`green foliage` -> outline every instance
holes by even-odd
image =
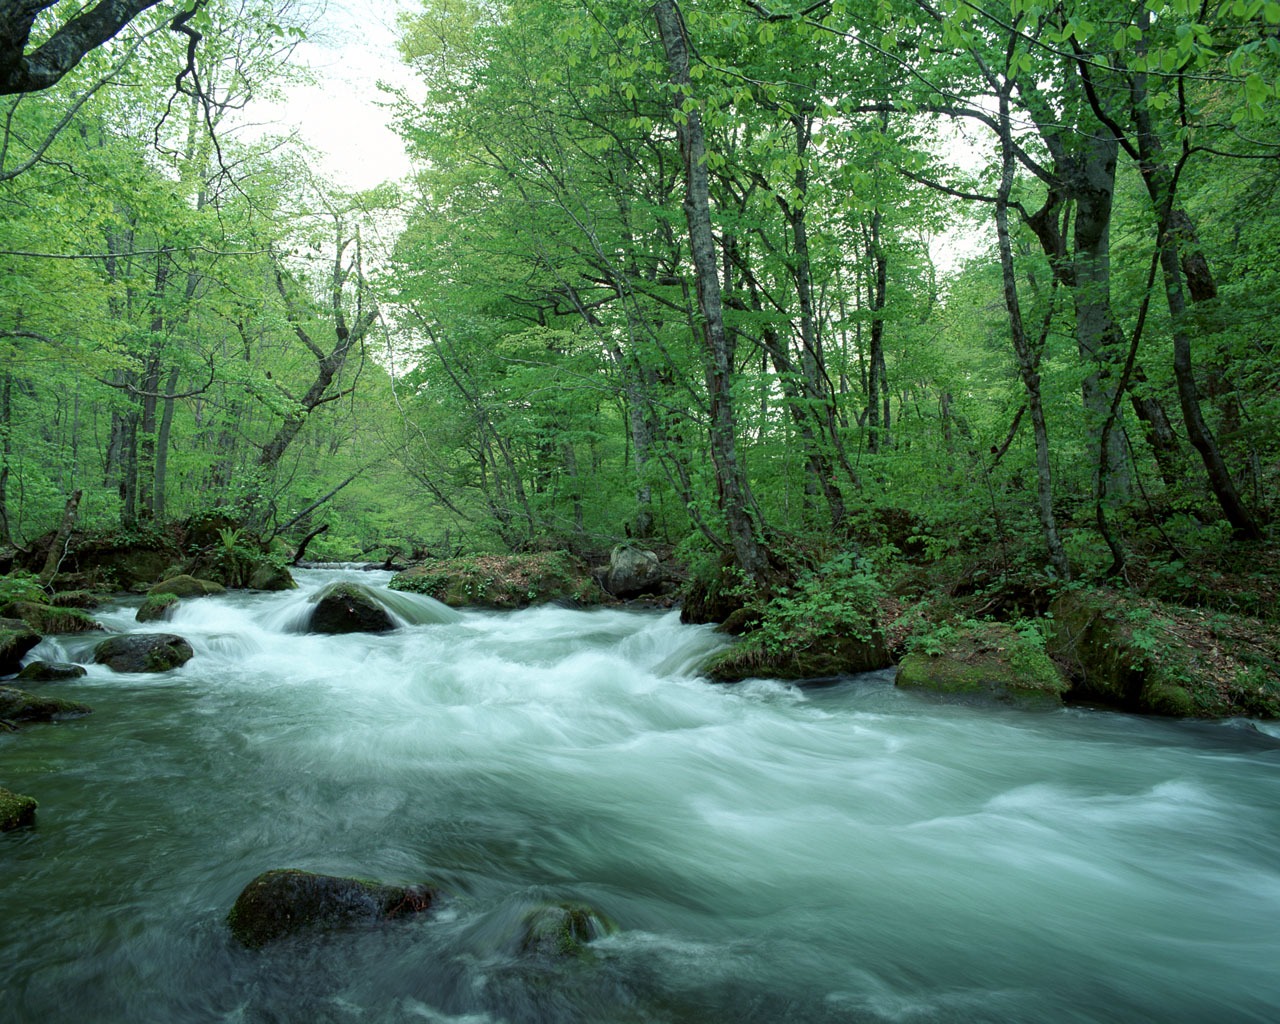
[[[885,594],[883,580],[869,560],[852,552],[842,552],[810,571],[802,573],[792,587],[787,588],[765,606],[759,638],[768,652],[781,653],[804,649],[835,637],[847,637],[864,641],[872,640],[879,635],[879,603]]]
[[[36,574],[20,570],[16,570],[8,574],[0,577],[0,607],[17,602],[30,602],[41,603],[47,600],[47,596]]]

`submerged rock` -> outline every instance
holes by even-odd
[[[380,604],[372,591],[361,583],[339,582],[330,585],[319,593],[314,610],[308,619],[307,632],[330,634],[341,634],[357,632],[379,633],[395,629],[395,624],[387,610]]]
[[[52,682],[82,677],[87,674],[86,669],[78,664],[58,662],[47,662],[38,660],[29,663],[18,673],[16,680],[26,682]]]
[[[226,589],[222,584],[208,580],[200,579],[190,575],[184,574],[166,579],[152,586],[148,591],[148,596],[163,595],[172,595],[177,598],[200,597],[224,593]]]
[[[256,949],[276,940],[291,935],[374,923],[428,910],[439,898],[439,890],[426,886],[392,886],[361,879],[323,875],[295,869],[270,870],[252,880],[239,895],[226,920],[233,935],[245,947]]]
[[[192,647],[184,638],[173,634],[159,633],[155,634],[127,634],[115,636],[101,642],[94,648],[94,661],[118,672],[135,672],[158,673],[165,672],[185,664],[194,654]]]
[[[604,580],[604,588],[616,598],[627,599],[657,592],[664,582],[664,574],[657,553],[632,544],[620,544],[612,549],[609,565]]]
[[[23,690],[6,686],[0,686],[0,718],[11,722],[30,721],[48,721],[56,718],[79,717],[91,713],[92,709],[82,704],[67,700],[35,695]]]
[[[618,930],[613,923],[587,904],[568,902],[535,907],[522,918],[521,953],[543,956],[561,957],[582,955],[590,941]]]
[[[24,621],[19,619],[0,618],[0,675],[7,675],[18,671],[23,657],[40,642],[41,636]]]
[[[36,800],[28,796],[15,793],[0,787],[0,833],[33,825],[35,821],[35,812],[38,805]]]

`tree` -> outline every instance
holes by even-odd
[[[72,0],[0,0],[0,96],[44,90],[55,84],[77,65],[85,55],[114,37],[139,14],[157,5],[162,0],[102,0],[87,9]],[[34,48],[29,45],[38,16],[56,7],[58,13],[69,12],[53,31]],[[197,0],[193,11],[203,5],[203,0]]]

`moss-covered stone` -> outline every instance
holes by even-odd
[[[728,683],[756,677],[798,681],[864,673],[887,667],[892,664],[882,637],[877,629],[866,639],[848,636],[828,636],[815,638],[807,647],[771,651],[759,633],[750,633],[738,643],[711,656],[700,670],[700,674],[714,682]]]
[[[41,636],[21,619],[0,618],[0,675],[7,675],[18,671],[21,665],[21,659],[40,642]]]
[[[77,664],[57,662],[47,662],[38,660],[29,663],[23,667],[16,677],[16,681],[27,682],[54,682],[83,677],[87,674],[86,669],[82,666]]]
[[[274,592],[295,589],[297,588],[297,583],[288,569],[284,566],[267,560],[261,563],[250,574],[247,585],[250,589]]]
[[[980,623],[953,630],[947,638],[938,642],[936,653],[913,652],[904,656],[899,664],[895,682],[897,686],[953,695],[984,696],[1003,701],[1060,701],[1069,688],[1068,682],[1039,644],[1023,637],[1008,625],[999,623]]]
[[[155,584],[148,590],[148,596],[172,595],[178,598],[192,598],[224,593],[226,589],[222,584],[209,580],[200,579],[188,574],[179,574]]]
[[[316,605],[309,618],[307,628],[309,632],[327,634],[341,634],[357,632],[379,633],[395,629],[395,623],[388,612],[379,602],[371,589],[359,583],[344,581],[326,586],[316,597]]]
[[[523,916],[520,946],[522,953],[550,957],[572,957],[584,955],[590,942],[599,937],[617,931],[616,926],[592,907],[581,903],[566,902],[535,907]]]
[[[514,609],[551,602],[564,602],[579,606],[591,606],[603,602],[607,598],[585,562],[566,552],[543,552],[523,555],[482,555],[440,560],[413,567],[395,575],[389,585],[391,589],[423,594],[452,607],[482,607],[498,609]]]
[[[84,610],[91,610],[99,607],[102,603],[102,597],[94,592],[86,590],[69,590],[61,593],[56,593],[50,597],[49,603],[58,608],[76,608]]]
[[[186,574],[230,588],[243,588],[269,590],[284,590],[296,587],[296,583],[286,568],[268,554],[236,545],[229,547],[224,544],[207,548],[188,559],[183,568]]]
[[[166,621],[172,618],[174,611],[180,603],[180,597],[173,593],[149,593],[135,614],[135,620],[139,622]]]
[[[118,672],[162,673],[185,664],[194,654],[190,644],[182,637],[172,634],[125,634],[108,638],[97,645],[94,650],[94,661]]]
[[[78,717],[91,713],[92,709],[82,704],[64,699],[35,695],[23,690],[6,686],[0,686],[0,718],[11,722],[32,721],[46,721],[63,718]]]
[[[1176,716],[1227,717],[1242,715],[1272,718],[1280,716],[1280,684],[1275,631],[1238,616],[1184,609],[1106,589],[1073,589],[1060,594],[1051,607],[1055,630],[1047,649],[1073,679],[1072,699],[1095,702],[1133,712]]]
[[[37,801],[29,796],[14,793],[4,788],[0,788],[0,833],[33,825],[35,821],[35,812],[38,806]]]
[[[75,608],[69,608],[28,601],[14,601],[5,606],[3,610],[6,616],[23,620],[30,625],[33,630],[43,634],[65,634],[98,631],[102,629],[101,625],[85,612]]]
[[[323,875],[295,869],[269,871],[253,879],[239,895],[226,920],[233,936],[246,947],[256,949],[288,936],[374,923],[428,910],[438,899],[439,891],[428,886],[392,886],[361,879]]]

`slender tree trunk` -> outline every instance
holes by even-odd
[[[12,541],[11,527],[8,512],[7,498],[12,452],[12,415],[11,394],[12,380],[9,374],[4,373],[0,375],[0,545],[10,545]]]
[[[1260,529],[1237,492],[1218,445],[1201,411],[1198,386],[1195,379],[1191,338],[1188,332],[1186,303],[1180,261],[1180,223],[1175,214],[1175,177],[1163,155],[1161,142],[1154,129],[1149,109],[1145,74],[1134,74],[1132,80],[1132,105],[1142,176],[1156,213],[1158,250],[1166,300],[1170,315],[1173,346],[1173,365],[1180,405],[1189,439],[1200,455],[1212,490],[1237,540],[1256,540],[1263,536]],[[1150,11],[1143,6],[1139,12],[1139,25],[1145,37],[1150,25]]]
[[[1005,302],[1009,314],[1012,339],[1032,419],[1036,453],[1038,505],[1043,533],[1051,562],[1063,579],[1071,579],[1070,566],[1058,533],[1052,505],[1053,489],[1048,437],[1040,387],[1038,346],[1033,347],[1025,331],[1018,295],[1009,222],[1009,202],[1014,180],[1015,156],[1010,120],[1008,85],[1000,91],[998,124],[1001,148],[1001,176],[996,207],[997,236],[1002,272]]]
[[[156,437],[153,510],[157,519],[163,519],[166,513],[167,475],[167,463],[169,451],[172,424],[175,410],[175,396],[180,370],[175,367],[170,370],[165,387],[165,395]]]
[[[700,332],[706,359],[705,370],[711,415],[711,456],[715,471],[720,511],[724,515],[737,566],[756,582],[764,582],[767,568],[766,554],[757,539],[750,489],[737,453],[737,431],[732,394],[732,355],[724,321],[715,243],[711,225],[709,188],[704,137],[700,113],[695,102],[685,103],[691,92],[689,48],[684,23],[677,4],[671,0],[660,0],[653,8],[674,87],[672,98],[685,172],[686,193],[684,203],[701,316]]]

